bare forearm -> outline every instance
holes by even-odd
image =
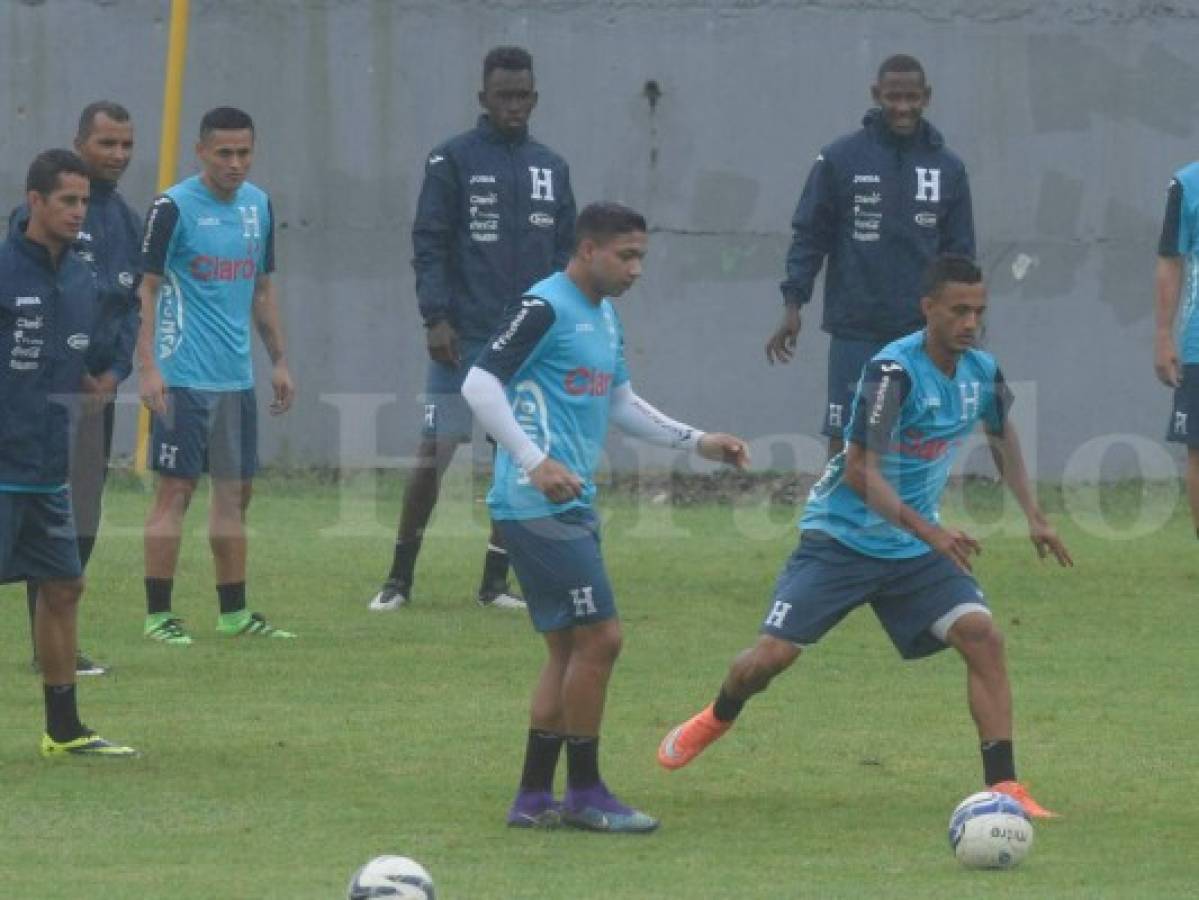
[[[892,524],[923,540],[934,526],[921,516],[915,509],[904,503],[894,488],[877,467],[866,461],[851,462],[847,462],[846,483],[861,497],[868,508]]]
[[[135,352],[135,356],[138,368],[143,369],[155,365],[154,350],[154,338],[156,327],[156,298],[158,279],[154,276],[148,275],[143,278],[138,290],[141,314],[141,318]]]
[[[1158,257],[1155,272],[1155,324],[1158,337],[1172,337],[1179,301],[1182,278],[1182,257]]]
[[[1026,516],[1031,519],[1037,519],[1042,515],[1035,497],[1023,458],[1021,447],[1016,430],[1012,424],[1007,422],[1002,435],[987,435],[993,459],[1002,481],[1015,498]]]
[[[278,306],[273,288],[268,284],[256,292],[253,304],[253,313],[256,329],[273,364],[277,364],[286,359],[286,341],[279,315]]]

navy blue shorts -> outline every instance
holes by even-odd
[[[615,600],[601,554],[599,519],[591,509],[575,508],[554,516],[523,520],[496,520],[536,631],[543,633],[598,623],[616,617]]]
[[[253,478],[258,468],[257,447],[257,404],[254,390],[218,392],[173,387],[168,390],[166,416],[152,416],[149,456],[150,468],[166,476],[191,480],[198,479],[204,472],[217,479],[249,481]]]
[[[469,370],[487,344],[486,340],[459,340],[459,349],[461,366],[457,367],[431,360],[428,365],[424,401],[424,420],[422,433],[424,437],[464,443],[471,440],[473,425],[473,415],[461,392],[462,384]]]
[[[82,573],[69,490],[50,493],[16,493],[0,492],[0,584],[28,580],[36,581],[79,578]]]
[[[827,402],[824,422],[821,433],[827,437],[842,438],[852,410],[852,401],[863,370],[867,362],[888,343],[833,337],[830,342],[828,364]]]
[[[1173,410],[1166,438],[1170,442],[1184,443],[1189,447],[1199,448],[1199,364],[1187,364],[1182,367],[1182,383],[1173,393]]]
[[[807,530],[779,576],[760,632],[800,645],[814,644],[856,607],[869,603],[901,656],[906,659],[922,658],[945,648],[944,633],[950,623],[943,621],[952,611],[986,610],[985,598],[976,581],[942,554],[931,552],[909,559],[885,559],[867,556],[845,546],[824,532]]]

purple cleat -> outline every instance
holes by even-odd
[[[509,827],[540,829],[556,829],[562,824],[561,807],[550,792],[519,790],[508,812],[506,822]]]
[[[656,830],[660,823],[658,819],[623,804],[601,782],[592,787],[584,789],[568,789],[562,804],[561,817],[563,824],[578,829],[614,833],[647,833]]]

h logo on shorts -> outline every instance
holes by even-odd
[[[593,587],[589,585],[578,588],[574,588],[570,589],[571,598],[575,608],[574,613],[575,617],[580,617],[597,614],[598,610],[593,600]]]
[[[775,601],[772,608],[765,621],[766,626],[779,629],[783,628],[785,620],[792,606],[791,602]]]
[[[554,201],[553,188],[553,170],[531,166],[529,168],[532,185],[531,199],[536,200]]]
[[[160,467],[171,469],[175,469],[177,465],[177,460],[178,446],[162,443],[160,445],[158,461]]]
[[[843,424],[842,420],[843,406],[840,404],[829,404],[828,415],[829,427],[842,428]]]
[[[435,429],[436,408],[436,404],[426,404],[424,408],[424,420],[425,428],[431,430]]]
[[[1187,424],[1188,414],[1181,412],[1175,412],[1174,417],[1174,434],[1186,436],[1187,432]]]

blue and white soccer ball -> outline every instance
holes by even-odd
[[[347,892],[348,900],[373,900],[377,898],[388,898],[392,900],[435,900],[435,890],[432,878],[424,867],[410,858],[394,855],[385,855],[374,858],[357,870],[350,882]]]
[[[996,792],[979,792],[968,797],[959,804],[951,816],[948,832],[949,842],[957,860],[966,868],[1004,869],[1016,866],[1026,857],[1033,843],[1034,832],[1031,821],[1019,802],[1008,795]]]

